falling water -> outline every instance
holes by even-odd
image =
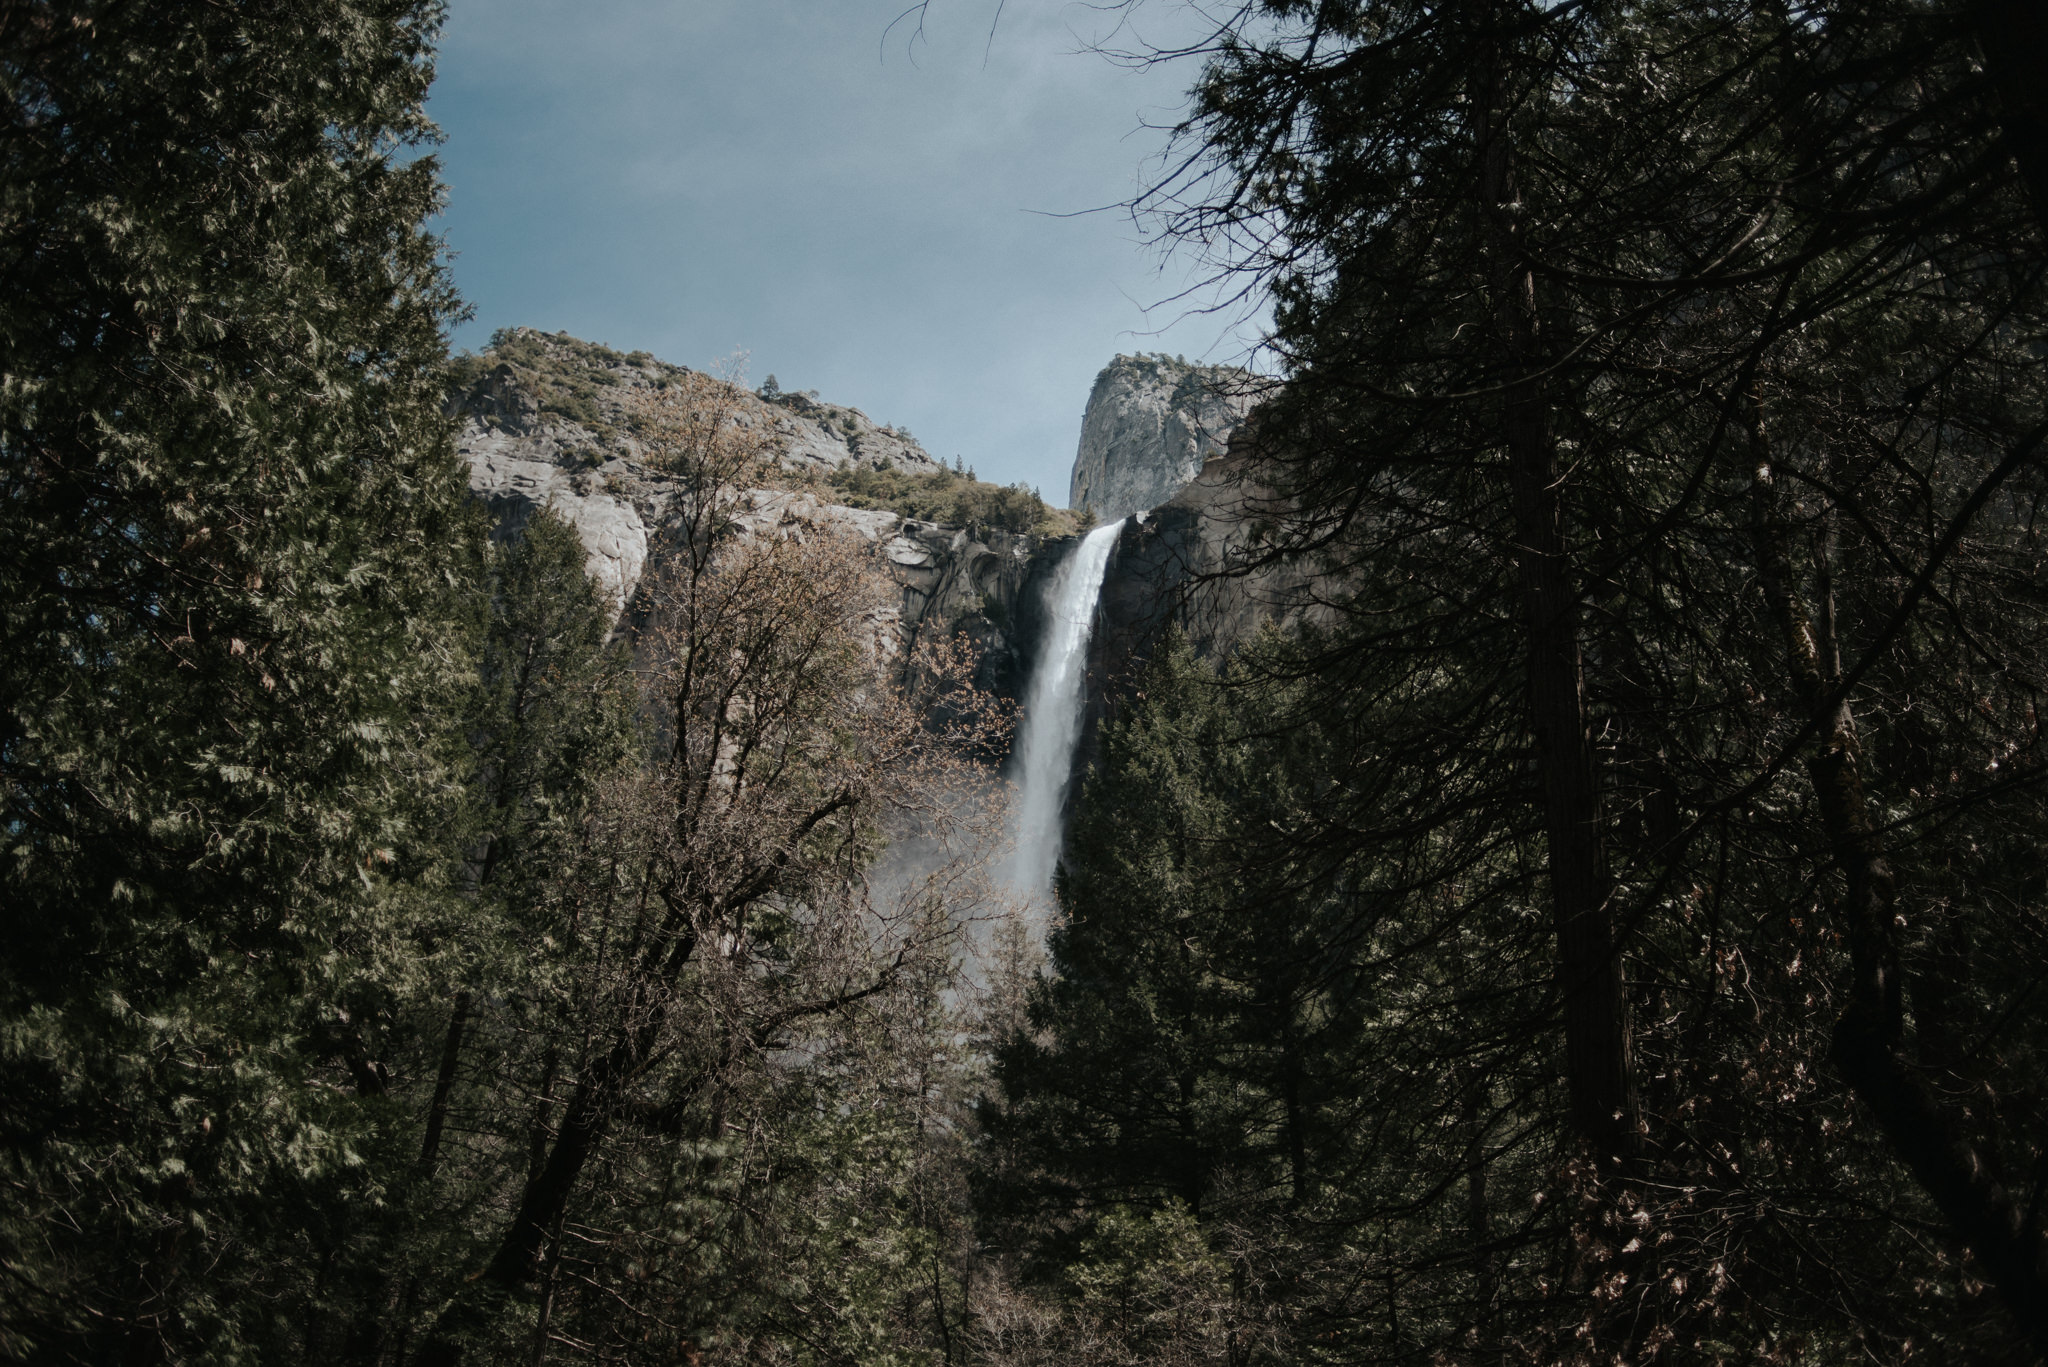
[[[1056,570],[1050,593],[1051,612],[1022,717],[1017,770],[1018,791],[1014,818],[1015,846],[1007,874],[1012,893],[1023,901],[1043,903],[1048,896],[1061,845],[1063,801],[1085,708],[1084,675],[1088,643],[1109,555],[1121,521],[1091,531]]]

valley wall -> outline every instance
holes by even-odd
[[[1077,498],[1109,518],[1127,517],[1108,565],[1089,657],[1089,715],[1098,718],[1142,662],[1149,643],[1169,620],[1180,622],[1203,657],[1220,660],[1267,622],[1298,618],[1304,581],[1239,573],[1244,523],[1262,493],[1246,481],[1253,464],[1243,422],[1252,391],[1242,371],[1120,355],[1099,375],[1084,416],[1072,483]],[[492,513],[495,537],[515,537],[536,508],[548,507],[575,527],[586,550],[588,571],[610,600],[622,633],[636,632],[646,608],[638,592],[663,561],[670,520],[685,494],[676,479],[644,463],[636,425],[635,394],[673,382],[684,370],[641,353],[623,354],[563,336],[516,329],[470,367],[448,399],[472,492]],[[926,639],[963,636],[981,652],[977,685],[1011,699],[1023,698],[1048,613],[1043,588],[1077,538],[939,522],[837,503],[808,474],[853,468],[933,472],[943,468],[909,434],[808,394],[742,395],[739,421],[766,427],[778,463],[795,487],[750,489],[739,522],[757,532],[801,522],[837,527],[874,543],[901,596],[877,625],[904,655]]]
[[[472,493],[491,511],[494,537],[515,538],[536,509],[546,507],[575,527],[586,551],[586,570],[609,599],[621,631],[634,633],[645,609],[637,590],[661,568],[670,518],[686,495],[677,479],[644,463],[636,428],[635,395],[676,379],[683,370],[640,353],[625,355],[564,336],[517,329],[470,369],[448,399]],[[933,635],[968,637],[981,653],[977,685],[1007,697],[1021,696],[1045,611],[1037,586],[1069,540],[976,525],[953,527],[877,509],[846,506],[803,488],[749,489],[738,521],[757,533],[798,522],[831,526],[874,542],[901,592],[900,604],[877,623],[903,654]],[[944,468],[905,432],[875,423],[859,410],[798,393],[769,399],[742,393],[738,421],[767,428],[777,465],[796,476],[854,466],[924,473]]]

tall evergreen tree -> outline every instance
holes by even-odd
[[[1196,660],[1184,636],[1174,631],[1162,642],[1137,686],[1140,695],[1104,725],[1100,757],[1076,803],[1058,889],[1065,918],[1050,934],[1048,972],[1032,990],[1030,1026],[1003,1043],[997,1076],[1005,1102],[988,1116],[994,1132],[1030,1151],[1052,1190],[1008,1193],[1055,1205],[1079,1197],[1086,1205],[1179,1203],[1199,1215],[1216,1204],[1301,1205],[1312,1198],[1331,1105],[1345,1091],[1330,1066],[1348,1070],[1360,993],[1338,990],[1329,970],[1344,957],[1317,889],[1294,881],[1300,869],[1259,861],[1245,831],[1292,820],[1327,777],[1326,739],[1304,729],[1279,738],[1261,735],[1251,717],[1259,708]]]
[[[2042,1231],[2038,1082],[2008,1060],[2034,1057],[2043,1022],[2024,989],[1960,946],[1996,941],[2038,966],[2033,889],[2008,880],[1974,822],[2003,811],[2001,844],[2038,841],[2033,597],[2044,393],[2025,356],[2042,337],[2041,238],[2010,132],[2030,109],[1975,46],[1997,6],[1303,3],[1238,11],[1218,40],[1187,131],[1208,149],[1157,199],[1174,233],[1243,249],[1233,260],[1273,284],[1289,385],[1261,422],[1267,559],[1315,562],[1343,628],[1326,636],[1305,725],[1352,717],[1362,744],[1318,842],[1331,865],[1406,867],[1410,918],[1497,944],[1516,900],[1552,906],[1554,993],[1525,1028],[1560,1040],[1571,1106],[1535,1116],[1597,1159],[1580,1250],[1551,1270],[1588,1318],[1553,1306],[1550,1324],[1627,1355],[1741,1311],[1900,1352],[1932,1332],[1953,1352],[2012,1351],[2013,1328],[2048,1346]],[[1418,830],[1456,846],[1519,850],[1480,881],[1441,877]],[[2006,1304],[2003,1324],[1971,1292],[1928,1289],[1957,1266],[1983,1267]],[[2002,1043],[1994,1055],[1930,1047],[1956,1029]],[[1749,1197],[1787,1237],[1737,1235]],[[1930,898],[1944,937],[1916,934],[1910,897]],[[1918,1252],[1915,1225],[1931,1218],[1949,1231],[1940,1254]],[[1850,1296],[1788,1271],[1816,1257]],[[1694,1183],[1728,1193],[1710,1202],[1654,1195]],[[1417,1165],[1415,1190],[1443,1190],[1448,1172]]]
[[[440,200],[424,104],[440,7],[431,0],[253,0],[224,6],[28,0],[0,16],[0,608],[0,821],[8,908],[0,923],[0,1262],[0,1352],[46,1361],[273,1360],[331,1331],[323,1274],[391,1178],[386,1025],[422,983],[407,944],[422,899],[431,900],[460,764],[457,711],[469,671],[479,521],[467,508],[439,402],[444,327],[457,308],[426,221]]]

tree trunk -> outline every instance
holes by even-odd
[[[536,1278],[549,1237],[558,1228],[583,1169],[605,1135],[642,1031],[625,1032],[578,1083],[545,1165],[525,1186],[518,1209],[487,1266],[476,1276],[486,1294],[518,1293]],[[421,1367],[455,1367],[464,1360],[464,1339],[490,1311],[477,1297],[465,1295],[442,1314],[415,1361]]]
[[[525,1183],[519,1206],[487,1265],[475,1276],[487,1294],[517,1294],[538,1276],[548,1241],[556,1235],[582,1173],[608,1131],[624,1091],[642,1067],[658,1037],[660,1021],[658,1012],[627,1012],[627,1019],[642,1018],[642,1024],[617,1030],[605,1052],[594,1060],[579,1078],[546,1159]],[[463,1338],[487,1311],[477,1299],[463,1297],[443,1313],[416,1360],[423,1367],[452,1367],[463,1360]],[[688,958],[694,936],[685,936],[658,964],[671,972]]]
[[[1481,41],[1475,128],[1495,316],[1495,340],[1504,387],[1499,424],[1508,455],[1517,569],[1525,618],[1528,707],[1539,773],[1554,925],[1558,947],[1556,975],[1564,1009],[1567,1072],[1572,1125],[1599,1158],[1615,1160],[1633,1151],[1636,1135],[1631,1049],[1609,903],[1610,889],[1596,761],[1587,724],[1577,602],[1564,530],[1564,506],[1542,381],[1531,376],[1542,364],[1534,277],[1524,249],[1510,135],[1499,88],[1502,57],[1491,36]]]
[[[454,998],[435,1087],[428,1113],[419,1164],[423,1178],[431,1177],[436,1167],[451,1093],[459,1063],[460,1052],[471,1006],[471,992],[462,989]]]
[[[1465,1208],[1466,1232],[1472,1254],[1473,1286],[1472,1328],[1478,1333],[1478,1348],[1485,1357],[1499,1354],[1499,1319],[1495,1304],[1500,1288],[1500,1263],[1492,1244],[1487,1168],[1488,1098],[1487,1079],[1483,1069],[1476,1069],[1463,1088],[1461,1127],[1466,1137],[1465,1174]]]
[[[2005,144],[2015,158],[2042,232],[2048,236],[2048,11],[2036,0],[1977,0],[1967,11],[1996,94],[1996,114]]]
[[[1795,588],[1760,402],[1752,394],[1750,420],[1755,548],[1762,587],[1785,638],[1789,679],[1802,706],[1819,721],[1819,749],[1806,762],[1829,853],[1844,878],[1840,905],[1851,962],[1850,1002],[1833,1029],[1833,1058],[1851,1088],[1870,1110],[1883,1134],[1974,1255],[2037,1348],[2048,1351],[2048,1245],[1914,1063],[1905,1044],[1904,980],[1897,939],[1898,885],[1880,836],[1871,822],[1861,769],[1860,743],[1847,697],[1839,696],[1840,670],[1830,612],[1816,620]]]
[[[586,1164],[607,1131],[622,1082],[635,1062],[633,1044],[623,1041],[575,1088],[546,1161],[537,1175],[525,1185],[519,1208],[484,1275],[507,1291],[527,1284],[536,1276],[546,1237],[565,1215],[567,1203]]]

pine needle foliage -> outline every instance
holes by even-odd
[[[474,575],[481,543],[439,411],[443,328],[457,308],[425,221],[440,203],[423,104],[439,7],[430,3],[274,3],[235,6],[19,3],[0,14],[0,550],[0,832],[8,912],[0,921],[0,1261],[0,1352],[43,1360],[270,1360],[324,1331],[321,1279],[353,1216],[384,1199],[388,1073],[381,1061],[391,1004],[422,988],[406,943],[417,902],[438,898],[439,842],[463,766],[454,716],[470,677],[473,615],[457,585]]]
[[[2043,36],[2021,6],[1869,2],[1811,5],[1277,3],[1223,10],[1170,177],[1146,199],[1165,229],[1276,299],[1274,346],[1288,382],[1261,414],[1247,495],[1259,517],[1231,572],[1310,572],[1320,631],[1253,664],[1248,686],[1276,689],[1271,727],[1337,736],[1330,791],[1278,845],[1327,887],[1369,890],[1348,924],[1408,929],[1401,1011],[1375,1014],[1365,1095],[1392,1102],[1357,1140],[1353,1190],[1391,1201],[1341,1215],[1381,1260],[1345,1358],[1600,1361],[1654,1358],[2035,1360],[2048,1348],[2042,1130],[2039,885],[2016,876],[2043,843],[2039,694],[2044,305],[2036,93],[2002,75]],[[1471,1195],[1463,1254],[1446,1242],[1460,1185]],[[1473,1116],[1472,1148],[1437,1142]]]

